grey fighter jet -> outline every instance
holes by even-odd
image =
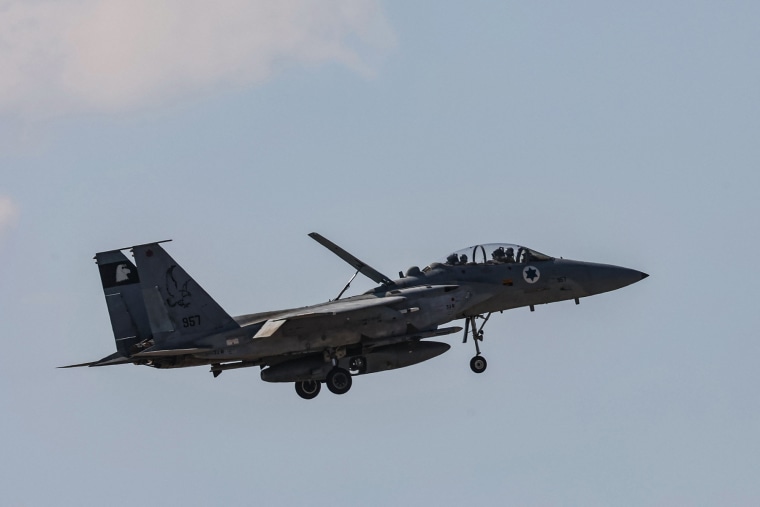
[[[488,366],[479,346],[484,336],[483,327],[494,312],[555,302],[581,298],[621,288],[646,278],[648,274],[623,267],[554,258],[526,247],[510,244],[482,244],[456,251],[422,269],[413,267],[394,281],[315,232],[309,235],[357,270],[334,300],[311,306],[230,317],[158,243],[131,246],[134,263],[120,249],[95,254],[118,352],[97,361],[69,366],[102,366],[129,363],[164,368],[210,365],[214,378],[226,370],[260,366],[262,380],[269,382],[293,382],[298,395],[308,400],[317,396],[323,383],[334,394],[344,394],[351,388],[353,376],[405,367],[431,359],[447,351],[451,345],[429,339],[464,331],[463,343],[471,336],[477,352],[469,364],[473,372],[482,373]],[[360,273],[380,285],[366,293],[341,299],[355,277]],[[464,326],[441,327],[455,320],[464,320]]]

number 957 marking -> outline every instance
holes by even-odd
[[[191,316],[182,318],[182,324],[184,328],[199,326],[200,326],[200,319],[201,321],[200,315],[193,315],[195,316]]]

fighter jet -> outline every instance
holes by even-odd
[[[471,336],[476,350],[469,367],[476,373],[485,372],[487,363],[480,346],[484,338],[484,327],[493,313],[521,307],[533,309],[538,305],[581,298],[622,288],[648,277],[646,273],[622,267],[556,258],[523,246],[504,243],[481,244],[455,251],[421,269],[415,266],[393,280],[317,233],[310,236],[355,269],[355,273],[334,300],[311,306],[231,317],[161,246],[164,241],[97,253],[96,259],[118,352],[97,361],[67,366],[103,366],[129,363],[160,368],[173,368],[208,365],[215,378],[226,370],[260,366],[262,380],[269,382],[292,382],[299,397],[310,400],[319,394],[323,383],[333,394],[347,394],[355,376],[410,366],[436,357],[450,349],[450,344],[430,339],[463,331],[463,343]],[[360,295],[341,299],[358,273],[380,285]],[[441,327],[451,322],[464,320],[464,326]],[[135,263],[131,262],[122,250],[131,250]]]

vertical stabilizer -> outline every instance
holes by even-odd
[[[199,337],[210,334],[238,328],[240,327],[173,258],[157,243],[136,246],[132,249],[140,274],[140,283],[150,325],[157,343],[172,337]]]
[[[134,264],[119,250],[97,253],[95,257],[98,267],[108,309],[117,349],[124,357],[130,357],[133,346],[142,341],[151,337],[151,331],[148,318],[143,301],[138,271]]]

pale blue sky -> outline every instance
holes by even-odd
[[[754,2],[547,3],[326,1],[277,3],[230,1],[212,9],[201,2],[72,0],[67,3],[0,1],[0,245],[0,303],[5,349],[0,358],[0,503],[10,505],[251,505],[436,505],[759,505],[760,497],[758,295],[752,262],[760,246],[756,228],[760,187],[760,5]],[[167,249],[232,315],[309,304],[333,298],[353,271],[307,236],[318,231],[389,275],[477,242],[519,242],[551,255],[623,265],[650,273],[648,280],[608,295],[496,315],[486,327],[487,372],[477,377],[467,365],[474,350],[454,334],[449,353],[416,367],[357,378],[350,393],[305,402],[287,385],[264,384],[257,369],[230,370],[214,380],[205,367],[164,371],[128,366],[57,371],[54,366],[98,359],[115,350],[93,255],[98,251],[172,237]],[[354,294],[372,283],[356,280]]]

